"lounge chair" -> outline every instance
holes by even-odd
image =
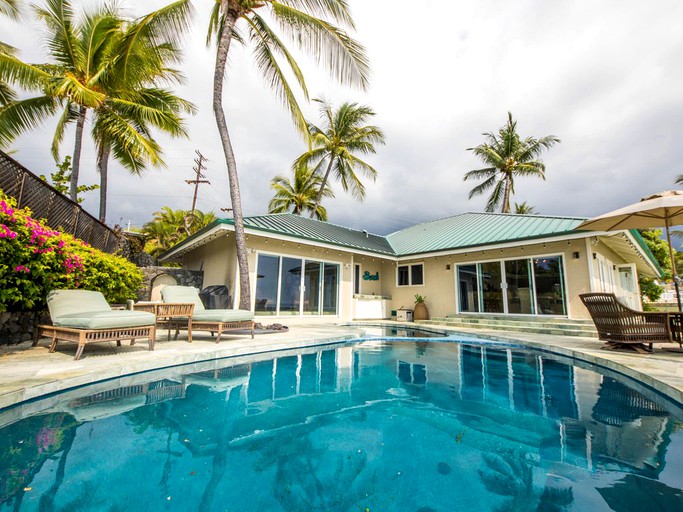
[[[208,331],[217,335],[216,344],[220,341],[223,332],[234,330],[246,330],[250,331],[252,339],[254,338],[254,316],[252,311],[228,309],[219,309],[211,310],[205,308],[201,300],[197,289],[190,286],[169,285],[161,288],[161,295],[164,303],[195,303],[194,311],[188,326],[188,341],[191,341],[191,331]]]
[[[628,348],[643,353],[652,352],[653,343],[670,343],[674,341],[669,314],[637,311],[622,304],[613,293],[587,293],[579,296],[588,310],[596,327],[600,340],[608,342],[602,347],[606,349]]]
[[[39,336],[53,338],[49,351],[54,352],[60,340],[77,342],[78,346],[74,359],[78,360],[81,356],[85,345],[89,343],[109,341],[117,341],[117,346],[121,345],[121,340],[131,340],[131,346],[138,338],[147,338],[150,352],[154,349],[155,333],[155,316],[149,313],[123,310],[112,310],[101,292],[84,290],[52,290],[47,297],[47,305],[53,325],[40,325],[38,329]],[[39,342],[39,338],[34,341],[34,347]]]

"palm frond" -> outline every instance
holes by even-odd
[[[471,189],[467,198],[470,199],[475,196],[480,195],[484,193],[495,185],[496,181],[496,176],[494,175],[487,179],[483,182]]]
[[[494,212],[498,209],[501,204],[503,200],[504,192],[504,180],[498,180],[494,187],[493,192],[488,199],[487,204],[485,210],[487,212]]]
[[[355,30],[355,24],[351,16],[349,6],[345,0],[280,0],[281,3],[306,12],[320,18],[331,18],[335,22]]]
[[[57,108],[57,103],[52,97],[46,96],[26,99],[9,103],[0,109],[0,146],[5,147],[9,145],[16,137],[25,131],[38,127],[46,118],[54,114]]]
[[[21,14],[19,0],[0,0],[0,14],[8,17],[11,19],[18,20]]]
[[[45,85],[53,76],[40,66],[25,63],[9,53],[0,52],[0,79],[9,83],[17,85],[26,90],[31,91],[40,91]]]
[[[79,114],[79,110],[70,102],[68,102],[57,124],[51,147],[51,153],[56,163],[61,161],[59,154],[59,148],[63,139],[66,127],[73,122],[77,121]]]
[[[252,30],[252,40],[254,44],[254,54],[257,67],[268,85],[275,93],[289,111],[295,126],[302,134],[308,135],[307,123],[296,97],[272,51],[273,47],[282,53],[284,47],[258,15],[249,20]],[[287,60],[301,88],[307,93],[306,87],[300,70],[289,54],[285,53],[291,58]]]
[[[474,180],[494,177],[498,169],[491,167],[490,168],[486,168],[475,170],[470,171],[465,174],[462,181],[466,181],[472,179]]]
[[[370,71],[369,63],[363,46],[352,38],[343,30],[322,19],[277,2],[271,2],[273,15],[282,30],[300,49],[314,58],[318,64],[326,68],[336,80],[345,85],[357,86],[364,90],[368,87]]]
[[[73,26],[74,22],[74,11],[69,0],[45,0],[45,7],[34,7],[34,11],[37,18],[43,21],[47,28],[49,33],[46,39],[48,50],[55,60],[61,64],[69,66],[78,66],[84,62],[84,58],[83,50],[79,43]]]

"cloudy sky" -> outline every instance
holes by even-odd
[[[484,209],[485,198],[467,199],[474,182],[462,182],[463,174],[482,165],[467,149],[483,142],[482,132],[497,131],[511,111],[523,136],[557,135],[563,141],[544,155],[548,180],[518,179],[513,201],[533,205],[539,213],[590,217],[633,202],[646,195],[673,188],[675,178],[683,172],[683,67],[680,60],[683,53],[683,3],[678,0],[608,0],[596,1],[495,0],[349,0],[357,27],[355,37],[366,47],[373,71],[369,92],[340,88],[313,66],[305,63],[312,97],[325,97],[335,104],[354,100],[376,110],[375,123],[385,131],[387,143],[368,159],[380,173],[376,182],[367,184],[368,198],[360,205],[335,185],[336,199],[326,202],[331,222],[383,234],[421,221]],[[189,140],[163,140],[168,168],[150,171],[141,179],[112,164],[107,223],[141,226],[162,206],[189,209],[192,201],[192,168],[196,149],[209,159],[206,177],[212,183],[200,186],[198,208],[207,212],[230,206],[224,160],[210,105],[214,50],[204,45],[208,16],[213,0],[193,0],[197,14],[192,31],[184,41],[186,60],[182,67],[188,81],[177,93],[195,103],[200,112],[188,120]],[[225,98],[226,111],[237,158],[245,215],[265,214],[272,194],[269,183],[274,175],[288,172],[292,161],[306,149],[285,111],[257,76],[248,53],[238,48],[231,55]],[[26,134],[17,141],[15,158],[37,174],[55,168],[48,149],[56,120],[51,120],[39,131]],[[45,60],[38,27],[26,21],[22,25],[2,20],[2,40],[21,48],[24,60]],[[82,183],[98,183],[92,147],[87,144],[82,162]],[[136,16],[167,3],[160,0],[120,2]],[[96,216],[98,211],[97,192],[88,193],[84,206]],[[316,106],[304,107],[309,120],[318,122]],[[62,154],[70,154],[73,140],[66,139]]]

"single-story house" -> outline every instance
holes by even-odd
[[[427,305],[432,317],[478,314],[552,316],[582,319],[589,317],[579,298],[579,294],[592,291],[614,292],[634,308],[641,308],[638,276],[659,277],[662,271],[637,231],[599,232],[574,230],[585,219],[572,217],[486,213],[464,213],[411,226],[384,236],[290,214],[273,214],[249,217],[244,220],[248,251],[252,302],[251,307],[257,317],[334,317],[340,320],[389,318],[393,310],[412,309],[417,294],[427,297]],[[187,270],[203,270],[204,285],[226,285],[235,295],[239,294],[233,219],[219,219],[163,254],[160,261],[179,261]]]

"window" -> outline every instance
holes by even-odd
[[[361,284],[361,267],[359,264],[355,264],[354,267],[354,294],[360,294]]]
[[[417,264],[397,266],[397,286],[416,286],[424,284],[424,276],[423,263]]]

